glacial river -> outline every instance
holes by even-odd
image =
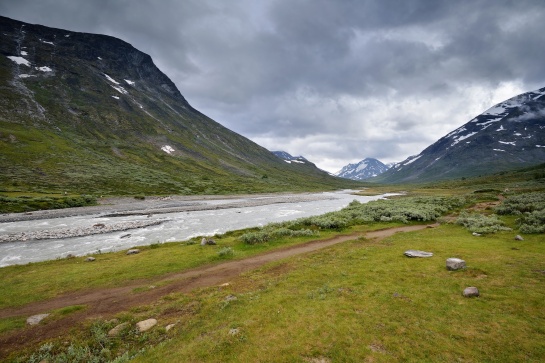
[[[205,199],[199,200],[193,199],[191,203],[205,210],[197,210],[166,212],[170,209],[164,209],[159,213],[128,213],[117,215],[110,210],[88,209],[85,214],[58,218],[48,218],[46,214],[38,219],[8,222],[0,222],[0,237],[28,233],[53,233],[57,230],[88,229],[98,226],[117,225],[130,222],[160,222],[160,224],[145,227],[107,233],[87,235],[78,237],[21,240],[17,241],[0,243],[0,267],[11,265],[62,258],[70,254],[77,256],[128,249],[132,247],[168,242],[187,240],[196,236],[208,236],[233,230],[266,225],[267,223],[291,220],[303,217],[317,215],[341,209],[353,200],[357,200],[363,203],[385,197],[384,195],[370,197],[353,195],[351,191],[331,192],[307,194],[305,198],[293,198],[288,195],[267,197],[260,196],[235,199],[230,198],[209,200]],[[248,206],[260,203],[264,205]]]

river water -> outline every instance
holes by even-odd
[[[0,223],[0,236],[47,231],[54,231],[58,229],[87,228],[100,224],[104,225],[138,221],[147,222],[163,222],[157,225],[123,231],[66,238],[58,238],[0,243],[0,267],[63,258],[70,254],[80,256],[102,252],[109,252],[157,243],[187,240],[197,236],[208,236],[233,230],[266,225],[270,223],[291,220],[303,217],[318,215],[343,208],[354,199],[363,203],[385,197],[387,195],[371,196],[356,196],[350,191],[336,191],[338,192],[315,193],[309,195],[308,201],[300,201],[292,203],[287,199],[280,202],[276,196],[270,204],[255,206],[246,206],[251,202],[264,197],[250,197],[239,199],[198,200],[198,205],[207,205],[212,209],[206,210],[189,211],[143,215],[128,215],[114,216],[107,212],[98,210],[93,214],[79,215],[60,218],[44,218],[33,220]],[[214,209],[221,205],[226,205],[225,209]]]

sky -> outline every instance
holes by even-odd
[[[294,155],[302,155],[324,170],[335,172],[347,165],[371,156],[387,163],[400,161],[417,154],[437,140],[497,103],[520,93],[545,87],[545,0],[182,0],[0,0],[0,14],[22,21],[75,31],[104,34],[121,38],[152,57],[155,63],[174,83],[192,106],[226,127],[271,150],[282,150]]]

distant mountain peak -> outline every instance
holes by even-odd
[[[334,174],[335,175],[342,178],[356,180],[363,180],[371,178],[379,175],[383,173],[388,170],[387,166],[378,160],[373,158],[366,158],[357,163],[351,163],[343,167],[341,170]]]
[[[302,156],[293,156],[290,154],[284,151],[271,151],[274,155],[288,163],[299,163],[301,164],[310,163],[307,159]]]

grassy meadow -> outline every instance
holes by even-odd
[[[167,294],[154,303],[81,323],[71,333],[13,353],[5,360],[15,362],[332,362],[540,362],[545,358],[545,239],[541,228],[545,223],[545,186],[542,179],[528,179],[531,170],[498,178],[463,180],[436,185],[386,187],[377,186],[375,191],[407,191],[405,196],[365,204],[355,203],[338,212],[216,236],[217,246],[200,246],[197,240],[148,246],[139,255],[127,256],[123,252],[95,255],[97,262],[85,263],[83,257],[0,268],[1,309],[19,306],[75,291],[119,286],[143,279],[151,279],[196,267],[241,259],[283,247],[344,234],[354,234],[354,239],[321,250],[284,259],[244,273],[223,285]],[[413,232],[401,233],[379,240],[361,237],[365,232],[409,224],[428,224],[439,220],[440,226]],[[0,319],[0,337],[26,330],[25,317]],[[42,324],[86,310],[85,304],[56,309]],[[452,256],[466,260],[467,269],[448,272],[444,261]],[[158,319],[158,324],[150,331],[139,333],[133,323],[150,318]],[[403,254],[408,248],[433,252],[431,259],[407,258]],[[481,292],[478,298],[463,298],[462,290],[473,285]],[[108,331],[123,321],[129,323],[116,338],[107,335]],[[524,241],[514,240],[517,234],[523,235]]]

